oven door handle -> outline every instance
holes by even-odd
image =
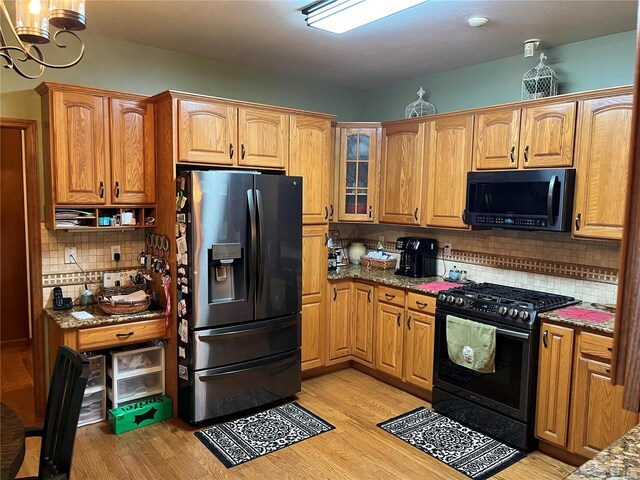
[[[549,183],[547,202],[547,215],[548,225],[552,226],[556,224],[555,223],[553,212],[553,202],[554,194],[558,177],[557,175],[553,175]]]
[[[495,332],[504,336],[509,337],[525,340],[527,340],[530,338],[530,334],[525,333],[521,333],[513,331],[497,328]]]

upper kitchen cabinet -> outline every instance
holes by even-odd
[[[82,223],[74,226],[97,227],[96,210],[87,207],[118,207],[136,206],[153,208],[156,200],[154,108],[146,97],[104,90],[51,83],[43,83],[36,90],[42,97],[43,130],[45,158],[45,215],[47,227],[56,229],[55,220],[56,207],[86,207]],[[144,222],[145,213],[141,210],[136,213],[136,226],[141,226]]]
[[[473,165],[475,170],[516,169],[518,165],[521,108],[492,111],[475,115],[475,123],[473,149]]]
[[[286,169],[289,153],[289,115],[279,112],[245,108],[238,108],[238,141],[240,149],[237,160],[238,165],[248,167]]]
[[[185,100],[178,100],[178,121],[179,129],[178,134],[179,142],[178,161],[220,165],[235,165],[237,142],[237,108],[224,104],[219,104],[208,102]]]
[[[49,90],[47,97],[45,88],[43,99],[43,122],[45,126],[45,153],[49,148],[49,159],[45,163],[45,178],[52,196],[50,204],[79,205],[105,205],[108,201],[110,189],[107,166],[108,158],[108,102],[105,97],[82,92]]]
[[[575,215],[573,235],[580,238],[622,239],[630,148],[633,101],[632,94],[611,97],[590,99],[582,101],[579,106],[579,113],[576,154],[576,184],[574,205]]]
[[[339,135],[339,153],[335,163],[336,167],[337,186],[336,190],[337,220],[353,222],[373,222],[377,216],[377,199],[378,150],[380,128],[354,128],[346,127],[342,128],[338,123]]]
[[[382,136],[382,152],[380,210],[379,218],[380,222],[414,225],[420,225],[423,184],[423,161],[425,130],[425,123],[403,122],[384,126]]]
[[[153,106],[145,101],[111,98],[110,103],[111,149],[111,160],[112,198],[114,204],[145,204],[154,203],[156,198],[155,164],[154,123],[154,113]]]
[[[471,167],[471,159],[473,115],[463,115],[459,116],[445,117],[428,122],[426,126],[427,131],[425,148],[427,185],[426,214],[425,222],[427,226],[466,229],[470,228],[461,220],[466,201],[466,176]]]
[[[573,157],[576,113],[576,102],[572,101],[563,103],[542,105],[522,109],[522,124],[520,138],[520,150],[523,168],[568,167],[573,166]]]
[[[329,119],[304,115],[291,115],[290,128],[290,140],[289,175],[303,177],[303,224],[323,224],[328,223],[330,210],[329,191],[329,178],[332,140],[331,139],[331,123]]]

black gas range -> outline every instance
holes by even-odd
[[[436,306],[452,311],[465,312],[483,319],[494,321],[501,324],[530,330],[537,327],[536,316],[540,313],[578,303],[579,301],[572,297],[488,283],[477,283],[451,289],[438,295]]]
[[[480,283],[450,289],[439,294],[436,303],[436,324],[435,331],[433,408],[439,412],[509,444],[525,450],[535,449],[537,445],[534,434],[539,334],[538,314],[547,311],[578,303],[574,298],[560,295],[487,283]],[[455,363],[449,357],[446,333],[447,316],[453,316],[496,327],[495,373],[480,373]]]

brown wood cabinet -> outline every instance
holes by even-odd
[[[573,158],[576,112],[576,101],[525,108],[522,111],[522,121],[520,147],[524,168],[565,167],[573,166]]]
[[[413,122],[406,124],[396,124],[384,126],[382,134],[382,151],[380,197],[380,222],[414,225],[420,225],[423,196],[423,162],[425,135],[425,122],[417,123]]]
[[[402,378],[404,333],[404,308],[382,302],[377,303],[375,326],[376,324],[375,351],[375,368],[380,371],[398,378]]]
[[[572,369],[574,329],[551,324],[543,323],[541,329],[539,365],[535,431],[538,438],[563,448],[567,446],[569,426],[569,413]]]
[[[404,377],[405,381],[428,390],[432,390],[433,382],[434,331],[435,327],[435,317],[432,315],[427,315],[408,309],[406,319],[405,345],[404,356]]]
[[[148,204],[155,203],[156,199],[154,113],[153,106],[145,101],[130,100],[110,98],[110,120],[111,160],[112,198],[114,204]]]
[[[473,115],[448,117],[428,122],[425,147],[427,187],[426,210],[425,225],[433,227],[442,227],[466,229],[470,228],[462,220],[462,216],[466,202],[466,179],[467,173],[471,168],[471,158],[473,123]]]
[[[613,338],[582,332],[578,335],[576,360],[571,398],[571,438],[570,447],[572,452],[590,458],[609,445],[638,423],[638,414],[623,410],[623,387],[611,385],[611,359],[613,343]]]
[[[55,90],[50,93],[49,117],[50,157],[49,162],[45,162],[45,180],[53,190],[52,204],[69,205],[104,205],[109,201],[110,184],[107,167],[109,154],[108,135],[108,102],[106,97],[73,91],[61,91]]]
[[[375,309],[374,311],[375,289],[371,285],[354,282],[352,293],[353,302],[352,315],[352,353],[356,360],[362,363],[370,365],[373,363],[373,343],[374,321]]]
[[[378,194],[378,136],[381,130],[375,127],[367,128],[341,128],[338,123],[339,141],[338,157],[335,162],[337,179],[336,198],[334,202],[336,206],[337,221],[362,222],[373,222],[377,216]]]
[[[576,158],[576,187],[575,191],[573,236],[582,238],[621,239],[623,228],[628,177],[628,165],[631,142],[631,122],[633,106],[632,94],[613,97],[591,99],[580,102],[577,135]]]
[[[328,224],[329,212],[329,178],[331,154],[331,124],[329,120],[303,115],[291,115],[290,140],[289,175],[303,177],[303,224]]]
[[[351,294],[352,286],[351,281],[344,281],[332,283],[329,290],[330,299],[329,300],[330,307],[329,324],[329,360],[334,360],[346,357],[351,355],[352,349],[351,302]]]
[[[249,167],[285,169],[289,158],[289,115],[280,112],[243,108],[238,108],[238,138],[239,148],[238,165]]]
[[[303,226],[302,265],[303,270],[302,285],[302,370],[324,366],[326,361],[326,300],[327,250],[326,246],[328,231],[326,226]]]
[[[499,110],[476,114],[474,122],[473,161],[474,170],[518,169],[521,108],[509,109]]]

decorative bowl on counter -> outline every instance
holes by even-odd
[[[371,267],[381,269],[395,269],[397,262],[396,258],[388,258],[384,259],[376,258],[372,258],[366,255],[360,257],[361,264],[366,267]]]

